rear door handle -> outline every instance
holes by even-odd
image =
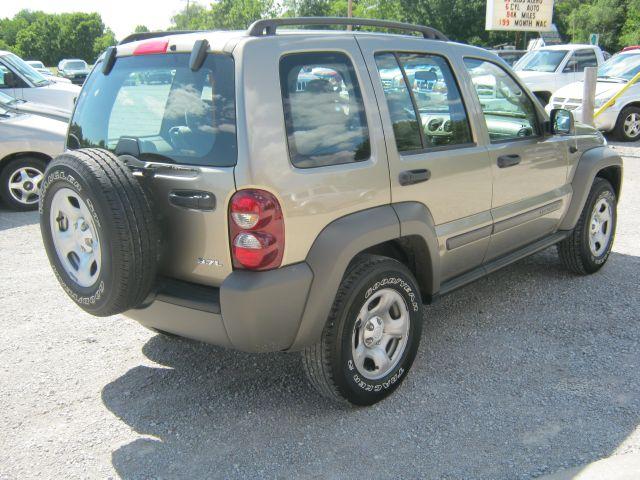
[[[507,155],[499,156],[497,160],[497,164],[499,168],[505,168],[517,165],[522,161],[520,155],[514,154]]]
[[[400,185],[404,186],[411,185],[419,183],[424,182],[430,179],[431,174],[430,170],[426,169],[414,169],[400,172],[399,177],[399,181]]]
[[[214,210],[216,203],[214,194],[210,192],[195,190],[174,190],[169,193],[169,202],[175,206],[184,208],[200,210]]]

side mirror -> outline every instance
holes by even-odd
[[[571,73],[576,71],[577,63],[577,61],[575,60],[570,60],[565,66],[563,70],[563,73]]]
[[[575,134],[575,124],[573,115],[571,111],[564,109],[554,109],[550,111],[551,125],[551,133],[557,135],[571,135]]]

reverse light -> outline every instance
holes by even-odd
[[[132,55],[160,54],[166,53],[168,46],[168,40],[153,40],[141,44],[136,47]]]
[[[278,200],[269,192],[256,189],[240,190],[232,197],[229,208],[229,225],[233,265],[236,268],[256,270],[267,270],[279,267],[281,263],[284,250],[284,223],[281,209]]]

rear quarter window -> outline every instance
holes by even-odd
[[[283,56],[280,62],[280,80],[290,158],[293,165],[299,168],[308,168],[352,163],[367,160],[370,156],[369,135],[361,92],[353,66],[350,60],[345,54],[339,53],[310,52]]]

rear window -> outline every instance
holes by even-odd
[[[107,149],[117,154],[130,153],[132,143],[137,143],[140,160],[204,166],[234,166],[237,158],[233,59],[229,55],[209,54],[200,70],[193,72],[189,67],[189,54],[175,54],[136,56],[118,58],[111,72],[106,77],[99,67],[95,69],[82,90],[72,119],[67,146],[71,148],[98,147]],[[127,145],[127,151],[123,151],[123,145]]]

